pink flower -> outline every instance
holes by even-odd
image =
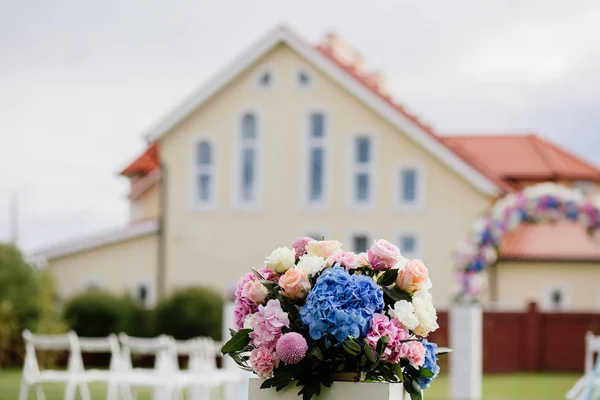
[[[284,272],[286,273],[279,278],[279,286],[285,291],[281,293],[293,299],[302,299],[306,297],[311,288],[311,285],[306,272],[296,267],[294,267]]]
[[[300,257],[306,253],[306,245],[310,242],[314,241],[315,240],[309,237],[302,237],[295,240],[292,246],[296,253],[296,259],[300,258]]]
[[[425,361],[425,357],[426,349],[420,341],[412,341],[403,344],[408,348],[405,356],[414,367],[417,368],[423,366]]]
[[[276,354],[282,361],[288,364],[297,364],[304,358],[308,349],[306,339],[300,334],[296,332],[290,332],[285,334],[277,341],[276,348]]]
[[[266,280],[275,280],[275,278],[276,272],[271,269],[265,266],[257,271],[262,275],[262,277]]]
[[[381,337],[386,336],[390,338],[382,355],[382,360],[392,363],[398,363],[405,355],[407,351],[406,343],[402,343],[401,341],[408,339],[410,336],[408,332],[402,327],[396,319],[391,320],[384,314],[379,314],[375,313],[373,317],[372,325],[370,330],[365,338],[365,342],[373,349],[375,350],[378,342]]]
[[[245,318],[250,314],[256,312],[256,305],[253,301],[242,295],[242,293],[244,286],[247,282],[250,282],[254,279],[255,275],[252,271],[244,275],[241,279],[237,286],[234,294],[235,298],[234,315],[234,322],[236,329],[240,329],[243,327]]]
[[[325,259],[342,249],[342,243],[336,240],[331,240],[327,241],[312,241],[307,243],[305,247],[307,254],[312,255],[319,256],[325,258]]]
[[[391,268],[400,260],[401,256],[400,249],[386,240],[380,239],[375,241],[375,242],[367,252],[368,258],[370,263],[375,270],[380,271],[387,270]]]
[[[260,305],[254,316],[254,330],[249,335],[252,341],[253,345],[270,349],[274,349],[277,341],[281,335],[281,331],[282,327],[289,327],[290,322],[289,321],[288,314],[282,310],[279,300],[269,300],[266,305],[267,306]]]
[[[365,252],[360,252],[356,257],[357,263],[357,267],[363,267],[370,266],[370,264],[367,253]]]
[[[421,260],[410,260],[399,272],[396,281],[396,285],[402,290],[407,293],[412,293],[420,289],[423,284],[427,281],[429,277],[428,270]]]
[[[268,378],[272,377],[273,369],[278,366],[279,362],[272,351],[266,348],[257,348],[252,351],[250,355],[250,363],[254,371],[259,377],[264,378]]]
[[[262,303],[266,298],[268,293],[268,289],[258,280],[252,280],[244,283],[242,290],[241,296],[242,296],[256,303]]]
[[[358,267],[357,259],[355,253],[351,252],[339,251],[328,257],[326,261],[327,265],[332,265],[335,263],[344,267],[347,269],[354,269]]]

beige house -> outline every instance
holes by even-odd
[[[286,27],[279,27],[265,35],[146,133],[153,144],[121,173],[131,180],[131,224],[122,230],[40,251],[58,280],[58,288],[63,297],[98,285],[116,291],[130,291],[150,304],[176,288],[191,285],[209,285],[225,290],[251,267],[260,267],[265,256],[275,247],[289,245],[298,236],[337,238],[354,251],[363,251],[378,237],[395,242],[406,256],[425,260],[437,285],[432,290],[438,306],[449,305],[453,284],[452,250],[469,229],[475,217],[502,194],[536,182],[554,180],[595,190],[600,170],[532,135],[492,137],[440,136],[390,97],[380,73],[369,73],[361,56],[334,34],[315,47]],[[531,297],[551,307],[597,308],[600,286],[587,285],[584,292],[579,290],[581,282],[600,282],[600,247],[593,258],[579,263],[575,274],[569,258],[556,261],[525,257],[501,260],[491,274],[491,300],[502,305],[520,307]],[[515,281],[527,289],[522,297],[514,297]],[[571,289],[556,296],[557,282]],[[537,275],[536,286],[531,284],[530,275]]]

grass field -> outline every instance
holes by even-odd
[[[580,376],[572,374],[511,374],[509,375],[488,375],[484,377],[483,388],[484,395],[482,400],[542,400],[563,399],[566,392]],[[20,386],[20,370],[0,370],[0,400],[17,400]],[[430,388],[425,391],[424,400],[448,400],[448,381],[446,376],[440,376],[434,382]],[[44,387],[47,400],[62,400],[64,387],[58,384],[51,384]],[[91,384],[90,388],[92,393],[93,400],[105,399],[105,384]],[[150,400],[151,396],[149,390],[139,390],[137,399],[142,400]],[[30,399],[35,399],[33,391],[30,395]]]

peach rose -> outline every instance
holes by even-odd
[[[330,256],[339,251],[341,251],[342,243],[336,240],[329,240],[327,241],[314,241],[307,243],[305,248],[307,253],[308,254],[322,257],[326,259]]]
[[[396,281],[397,287],[407,293],[412,293],[420,289],[423,284],[428,280],[429,276],[427,268],[421,260],[409,260],[404,267],[405,268],[400,269]]]
[[[300,299],[305,298],[307,294],[311,289],[311,285],[308,279],[308,275],[305,271],[295,267],[293,267],[280,277],[279,282],[279,286],[285,291],[284,294],[293,299]]]
[[[400,250],[394,244],[382,239],[380,239],[375,241],[367,253],[369,261],[374,270],[381,271],[388,270],[394,266],[398,262],[401,257]]]
[[[246,282],[243,286],[241,294],[243,297],[247,298],[255,303],[262,303],[266,298],[268,293],[268,289],[261,283],[257,280],[251,280]]]

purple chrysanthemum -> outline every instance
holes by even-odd
[[[289,332],[280,337],[276,345],[276,354],[282,361],[288,364],[297,364],[304,358],[308,349],[307,343],[304,337],[300,334],[296,332]]]
[[[296,253],[296,255],[295,255],[297,259],[301,257],[302,255],[306,253],[306,249],[305,248],[308,243],[313,241],[315,239],[313,239],[309,237],[302,237],[295,240],[292,246],[294,249]]]

